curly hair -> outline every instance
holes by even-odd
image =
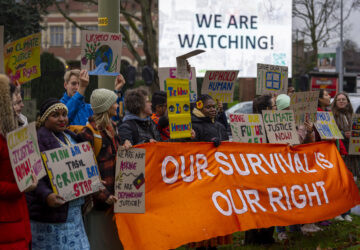
[[[271,103],[272,96],[270,95],[263,95],[256,97],[253,101],[253,113],[256,114],[261,114],[263,109],[264,110],[272,109],[272,101]]]
[[[126,91],[124,100],[125,104],[125,108],[131,113],[138,116],[145,107],[145,98],[149,96],[149,91],[144,87],[138,87],[140,88],[131,89]]]
[[[17,128],[17,124],[15,120],[15,117],[13,109],[12,100],[10,94],[10,90],[9,79],[6,75],[0,74],[0,134],[6,137],[6,134]]]

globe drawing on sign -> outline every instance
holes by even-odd
[[[96,50],[95,55],[95,62],[96,68],[92,71],[89,72],[89,75],[108,75],[115,76],[120,74],[116,72],[110,72],[108,71],[110,68],[112,64],[113,60],[113,52],[110,46],[106,45],[102,46]]]

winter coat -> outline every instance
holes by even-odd
[[[93,115],[93,111],[90,104],[85,103],[84,96],[83,96],[78,92],[75,93],[74,96],[70,97],[66,94],[66,91],[60,101],[66,105],[68,109],[68,113],[69,125],[86,125],[87,122],[89,117]]]
[[[115,191],[114,185],[115,183],[116,156],[120,141],[118,135],[115,135],[113,139],[103,130],[100,133],[102,141],[101,149],[99,153],[96,157],[101,177],[102,180],[106,182],[104,190],[93,194],[94,201],[94,205],[95,209],[100,210],[105,210],[112,207],[105,202],[110,195],[114,195]],[[90,128],[84,126],[84,128],[79,135],[84,141],[89,141],[94,147],[94,135]],[[95,129],[93,130],[98,130],[94,120],[91,116],[89,119],[89,124]],[[114,121],[113,123],[113,127],[117,127]]]
[[[12,170],[6,141],[4,137],[0,134],[0,206],[0,249],[28,249],[31,238],[31,233],[29,216],[26,202],[25,195],[19,191]]]
[[[134,145],[149,142],[151,138],[157,141],[161,141],[161,135],[157,129],[156,124],[152,121],[150,117],[145,118],[141,118],[131,113],[127,113],[124,118],[122,123],[119,127],[119,133],[121,144],[125,143],[125,140],[129,140],[133,146]]]
[[[219,122],[215,120],[214,122],[208,117],[202,117],[193,113],[191,118],[192,122],[192,127],[194,130],[196,134],[195,141],[208,141],[206,142],[212,141],[213,138],[217,138],[221,141],[225,141],[229,140],[229,138],[226,130],[224,126]]]
[[[39,180],[38,185],[35,190],[27,193],[26,196],[27,201],[31,220],[48,223],[62,223],[66,222],[68,210],[68,202],[61,206],[56,208],[49,207],[46,201],[49,194],[53,193],[50,181],[48,175]],[[53,133],[45,127],[40,127],[37,132],[38,138],[39,147],[41,152],[61,147],[60,143]],[[68,130],[64,132],[72,136],[75,141],[80,142],[79,138],[75,134]]]

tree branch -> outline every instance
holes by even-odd
[[[79,25],[71,18],[65,13],[66,12],[62,10],[58,3],[59,2],[55,2],[55,4],[58,10],[63,16],[66,19],[73,24],[73,25],[81,30],[85,30],[83,29],[85,28]]]

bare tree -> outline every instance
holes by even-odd
[[[299,31],[303,36],[306,42],[308,41],[312,50],[311,62],[310,69],[316,66],[318,47],[320,43],[326,44],[328,40],[339,34],[338,29],[340,25],[340,0],[293,0],[293,17],[299,19],[301,23],[301,28]],[[344,11],[343,20],[346,20],[350,15],[351,11],[360,6],[360,0],[346,0],[344,3]]]

